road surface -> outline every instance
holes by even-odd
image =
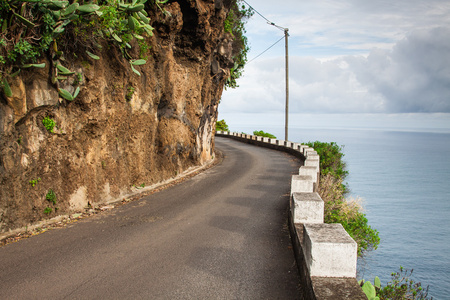
[[[225,138],[216,138],[216,147],[225,154],[223,161],[214,167],[177,185],[125,205],[69,225],[65,228],[51,230],[39,235],[0,248],[0,299],[298,299],[299,289],[299,280],[289,236],[287,217],[291,175],[298,172],[299,161],[285,153],[249,145]]]

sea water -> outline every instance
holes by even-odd
[[[365,211],[370,225],[379,231],[381,241],[378,249],[370,252],[358,261],[358,277],[373,281],[375,276],[379,276],[384,286],[391,278],[391,273],[398,271],[400,266],[414,270],[412,279],[417,282],[421,282],[423,287],[429,285],[429,295],[436,299],[450,299],[450,145],[450,133],[409,132],[370,130],[296,129],[291,127],[288,140],[303,143],[310,141],[335,142],[343,147],[344,157],[349,175],[346,179],[353,197],[362,197]],[[284,128],[269,128],[264,130],[275,135],[283,140]],[[242,131],[252,133],[253,129],[243,127]]]

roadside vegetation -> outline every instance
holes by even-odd
[[[348,174],[343,157],[342,147],[333,142],[329,143],[316,141],[305,144],[315,149],[320,157],[320,182],[318,192],[325,203],[324,219],[325,223],[340,223],[358,245],[358,255],[361,256],[366,252],[377,248],[380,241],[378,231],[372,228],[368,223],[366,216],[363,211],[362,202],[362,198],[348,198],[348,188],[344,181]]]
[[[375,277],[373,285],[370,281],[361,280],[359,283],[369,300],[404,300],[402,299],[411,300],[422,300],[433,299],[432,297],[428,297],[429,286],[423,288],[420,282],[415,282],[411,277],[414,270],[407,270],[400,266],[399,271],[395,272],[391,274],[391,280],[383,287],[379,278]]]
[[[350,236],[358,243],[358,255],[362,256],[368,251],[375,250],[378,246],[380,242],[378,231],[372,228],[368,223],[366,216],[363,211],[362,198],[352,198],[346,197],[349,192],[348,185],[343,183],[348,173],[343,157],[342,147],[333,142],[327,143],[315,141],[314,142],[305,143],[316,150],[320,157],[320,170],[321,174],[318,192],[325,203],[325,211],[324,213],[325,223],[341,223]],[[391,274],[391,279],[384,287],[377,276],[373,282],[361,280],[360,284],[364,292],[369,300],[419,300],[433,299],[428,297],[428,287],[422,289],[421,282],[416,283],[411,277],[413,270],[409,271],[400,266],[399,271]]]
[[[277,137],[272,134],[261,130],[259,131],[255,131],[254,130],[253,135],[257,136],[268,137],[266,138],[277,139],[275,138]]]
[[[224,119],[221,120],[216,122],[216,131],[222,131],[229,132],[229,128]]]

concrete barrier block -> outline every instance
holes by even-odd
[[[293,148],[293,143],[289,141],[285,141],[285,146],[289,148]]]
[[[271,144],[275,144],[276,145],[277,144],[277,140],[275,139],[270,139],[269,137],[269,143]]]
[[[317,167],[309,166],[301,166],[299,170],[299,175],[310,175],[312,178],[313,182],[316,182],[317,184],[318,178],[318,174],[319,170]]]
[[[319,193],[307,192],[295,192],[292,194],[293,200],[293,213],[294,223],[316,223],[320,224],[324,222],[324,202],[318,194]]]
[[[293,144],[292,148],[298,151],[302,150],[301,149],[301,146],[303,146],[299,143],[293,143]]]
[[[276,145],[283,146],[285,145],[285,141],[283,140],[276,140]]]
[[[317,159],[312,159],[308,157],[305,161],[304,164],[304,166],[310,166],[318,168],[320,167],[320,161],[317,157]]]
[[[312,176],[308,175],[293,175],[291,179],[291,196],[294,192],[305,193],[312,193],[314,188],[314,182]]]
[[[314,151],[314,149],[308,146],[305,146],[303,149],[303,153],[305,157],[307,155],[307,151]]]
[[[319,160],[320,158],[321,157],[317,154],[309,154],[307,157],[307,159],[315,159]]]
[[[306,149],[304,154],[307,158],[308,157],[312,155],[317,155],[317,152],[312,148],[308,148],[310,149]]]
[[[327,277],[356,277],[357,249],[357,243],[350,237],[341,224],[303,224],[304,230],[303,229],[304,249],[305,260],[310,276]]]

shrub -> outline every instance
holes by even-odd
[[[261,131],[255,131],[254,130],[253,135],[259,136],[266,137],[273,139],[277,139],[275,138],[277,137],[269,133],[263,132],[265,131],[259,130]]]
[[[313,148],[317,152],[320,157],[320,170],[321,174],[326,175],[330,173],[333,177],[344,179],[348,175],[348,171],[345,170],[346,166],[342,159],[344,155],[342,151],[343,147],[338,145],[334,142],[329,143],[316,141],[307,143],[305,144]]]
[[[358,255],[362,256],[365,251],[376,249],[380,241],[378,231],[374,229],[369,225],[366,216],[363,212],[362,203],[362,199],[358,198],[354,199],[346,199],[345,196],[348,191],[347,186],[342,183],[349,171],[345,170],[345,164],[342,160],[343,155],[342,148],[335,143],[326,143],[315,141],[306,144],[316,150],[320,156],[320,176],[318,192],[325,204],[324,211],[324,219],[325,223],[340,223],[358,245]]]
[[[229,130],[228,126],[225,121],[224,119],[221,120],[216,122],[216,131],[224,131],[229,132]]]
[[[414,270],[409,271],[400,266],[399,271],[391,274],[391,281],[388,282],[386,286],[382,287],[379,278],[375,277],[373,286],[370,281],[366,281],[362,280],[359,282],[364,292],[369,299],[384,300],[398,300],[409,299],[420,300],[433,299],[428,297],[429,286],[423,289],[420,282],[416,283],[411,277]]]

